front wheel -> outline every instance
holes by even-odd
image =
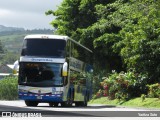
[[[80,102],[76,102],[75,105],[77,107],[87,107],[87,97],[84,97],[84,101]]]
[[[67,97],[67,101],[61,103],[61,106],[64,107],[71,107],[74,100],[74,91],[72,91],[72,93],[70,89],[68,96]]]
[[[87,100],[88,102],[87,97],[85,97],[83,102],[82,105],[82,106],[87,107]]]
[[[38,105],[38,102],[34,101],[25,101],[25,104],[28,106],[34,106],[34,107]]]
[[[58,103],[49,103],[49,106],[51,107],[55,106],[53,107],[58,107]]]
[[[65,107],[71,107],[72,105],[73,104],[67,101],[60,104],[62,105],[60,106]]]

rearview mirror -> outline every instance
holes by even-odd
[[[14,63],[13,70],[13,74],[17,74],[19,69],[19,61],[18,60]]]
[[[68,76],[68,63],[66,61],[63,65],[62,70],[62,76],[64,77]]]

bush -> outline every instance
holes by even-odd
[[[10,76],[8,77],[3,78],[5,79],[0,80],[0,100],[17,100],[18,98],[18,78],[14,76]]]
[[[124,73],[125,72],[118,73],[114,71],[108,76],[110,77],[106,77],[101,83],[100,81],[101,88],[96,94],[95,98],[102,97],[100,96],[105,96],[109,98],[110,99],[119,99],[119,101],[125,101],[130,99],[134,97],[138,97],[142,94],[145,94],[147,90],[146,86],[146,82],[145,81],[146,77],[145,75],[137,74],[131,71]]]
[[[147,96],[151,98],[160,98],[160,83],[155,83],[157,84],[147,85],[148,89],[149,87],[148,95]]]
[[[93,80],[93,84],[92,88],[93,90],[93,94],[97,94],[99,96],[100,96],[99,93],[100,93],[102,92],[98,90],[101,89],[100,81],[101,83],[103,81],[105,77],[102,77],[106,75],[107,74],[103,71],[102,71],[98,73],[94,73],[93,78],[92,76]],[[97,93],[97,91],[98,91],[98,92]],[[95,97],[96,99],[96,96]]]

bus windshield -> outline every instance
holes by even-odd
[[[55,39],[26,39],[24,42],[23,48],[22,51],[22,56],[34,56],[45,57],[49,57],[64,58],[65,56],[65,50],[66,42],[65,40]]]
[[[45,87],[62,86],[63,84],[63,77],[61,77],[61,74],[62,64],[48,63],[30,63],[22,62],[20,63],[19,76],[19,84],[23,85],[39,87]]]

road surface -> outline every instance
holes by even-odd
[[[50,106],[46,103],[38,103],[40,104],[36,107],[27,107],[24,102],[25,101],[0,101],[0,116],[5,117],[9,116],[16,117],[28,117],[28,115],[32,116],[41,117],[41,116],[44,117],[160,117],[160,109],[151,109],[133,108],[120,107],[108,105],[88,105],[88,107],[75,107],[73,104],[73,107],[60,107],[62,106],[54,107],[48,107]]]

